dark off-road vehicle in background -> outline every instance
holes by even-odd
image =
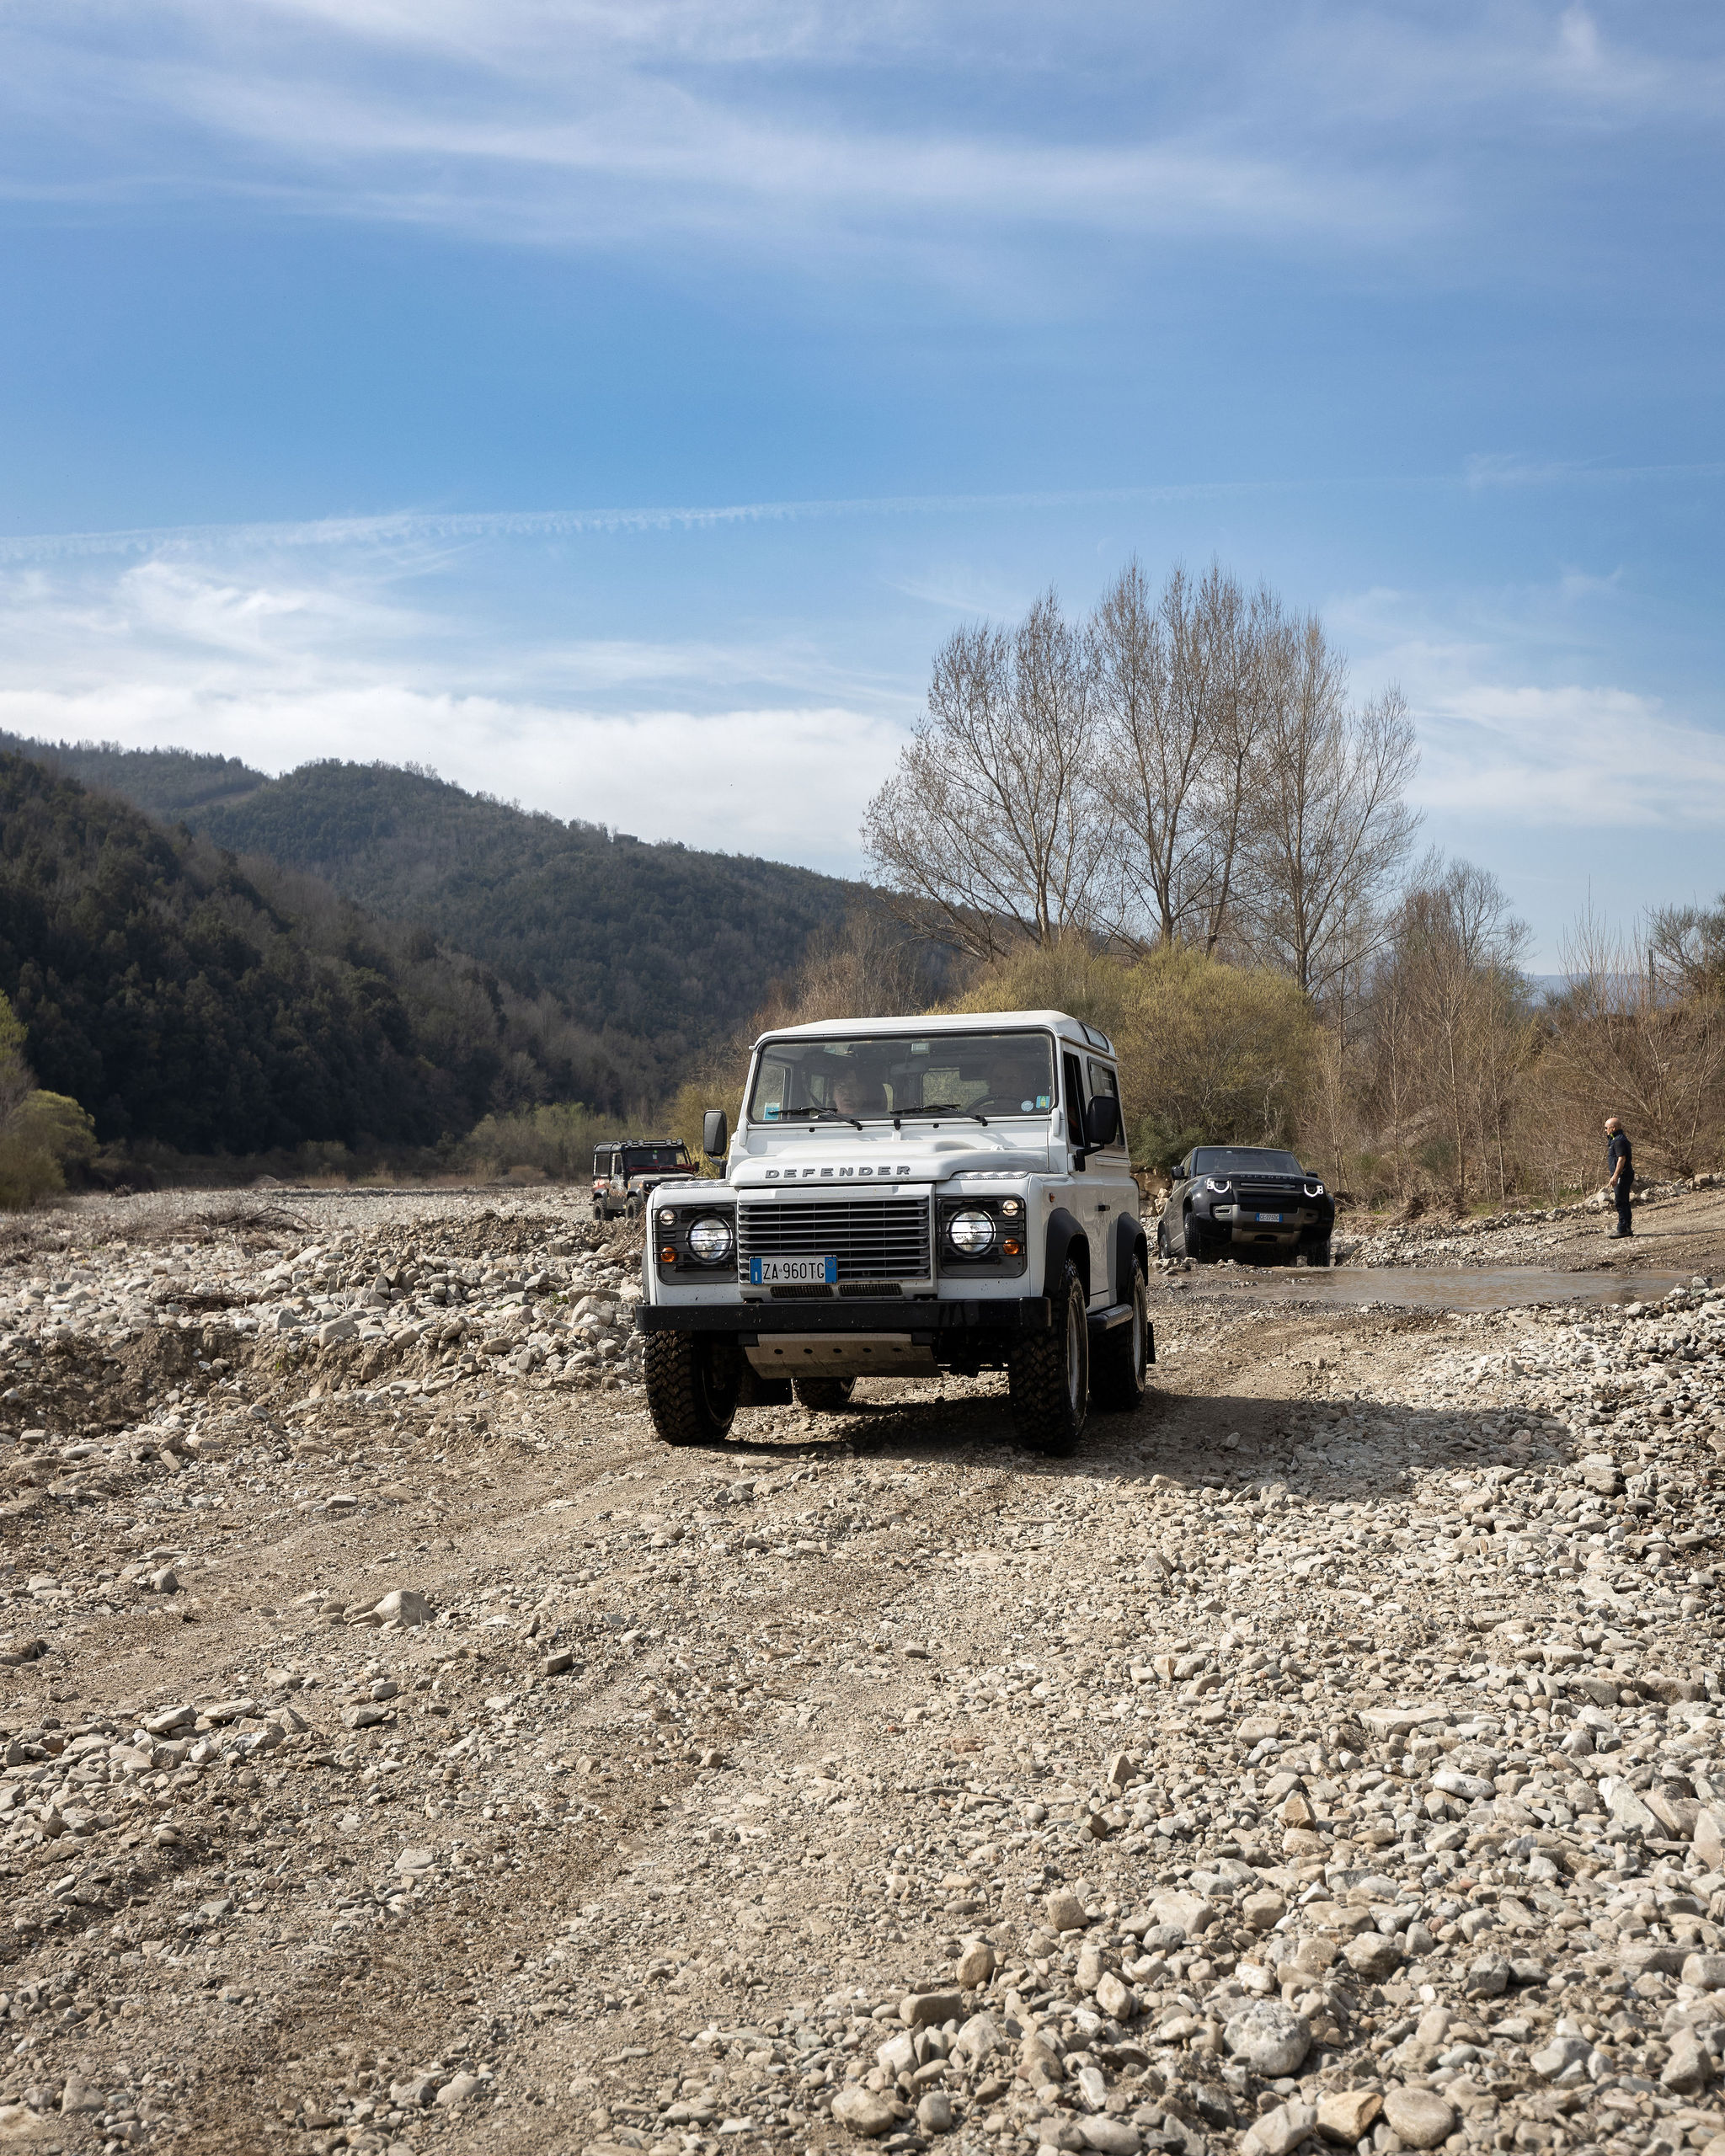
[[[686,1146],[679,1141],[623,1139],[596,1146],[593,1163],[593,1218],[601,1220],[621,1216],[636,1219],[642,1214],[649,1193],[666,1179],[687,1177],[694,1172],[694,1164]]]
[[[1197,1262],[1252,1257],[1324,1267],[1329,1266],[1336,1204],[1321,1178],[1303,1168],[1295,1153],[1275,1149],[1232,1145],[1197,1147],[1177,1166],[1156,1230],[1156,1250],[1162,1258],[1187,1257]]]

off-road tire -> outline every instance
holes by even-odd
[[[675,1446],[721,1441],[728,1436],[734,1419],[740,1386],[736,1350],[729,1344],[694,1334],[661,1331],[646,1335],[643,1361],[647,1402],[655,1433],[661,1442]]]
[[[1165,1262],[1172,1262],[1172,1254],[1165,1219],[1158,1219],[1156,1230],[1156,1253],[1159,1259]]]
[[[1135,1312],[1131,1321],[1111,1328],[1093,1343],[1091,1353],[1090,1396],[1092,1406],[1111,1412],[1134,1412],[1139,1407],[1147,1388],[1149,1328],[1146,1282],[1142,1265],[1135,1256],[1132,1264],[1130,1294]]]
[[[1182,1237],[1183,1254],[1194,1263],[1205,1263],[1214,1262],[1215,1253],[1209,1244],[1207,1234],[1201,1224],[1194,1220],[1188,1212],[1183,1225]]]
[[[805,1409],[814,1412],[838,1412],[849,1406],[856,1381],[855,1376],[798,1378],[793,1380],[793,1391],[797,1403]]]
[[[1068,1259],[1049,1289],[1052,1320],[1048,1332],[1029,1335],[1013,1348],[1009,1359],[1009,1392],[1016,1433],[1021,1443],[1048,1457],[1068,1457],[1076,1450],[1085,1426],[1090,1385],[1086,1289],[1076,1266]]]
[[[1330,1238],[1325,1237],[1322,1241],[1301,1244],[1301,1253],[1308,1267],[1328,1268],[1332,1263],[1332,1245]]]
[[[643,1200],[638,1195],[632,1194],[626,1201],[623,1209],[624,1218],[632,1224],[641,1219],[644,1209]]]

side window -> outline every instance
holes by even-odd
[[[1118,1075],[1112,1067],[1092,1059],[1087,1065],[1089,1091],[1091,1098],[1104,1096],[1114,1097],[1119,1102]],[[1116,1107],[1121,1119],[1120,1130],[1113,1150],[1124,1146],[1124,1112]]]
[[[1068,1135],[1072,1146],[1082,1148],[1086,1144],[1083,1124],[1083,1092],[1080,1059],[1072,1053],[1063,1053],[1061,1057]]]

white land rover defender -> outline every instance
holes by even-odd
[[[1142,1398],[1155,1348],[1146,1305],[1147,1247],[1122,1128],[1117,1068],[1108,1038],[1061,1012],[824,1022],[761,1037],[753,1049],[740,1128],[729,1140],[724,1113],[709,1113],[703,1140],[709,1156],[726,1158],[723,1181],[662,1182],[649,1199],[641,1305],[648,1402],[660,1438],[677,1444],[723,1438],[740,1406],[800,1401],[812,1409],[842,1407],[858,1378],[1006,1369],[1017,1434],[1045,1454],[1068,1454],[1078,1443],[1090,1405],[1132,1410]]]

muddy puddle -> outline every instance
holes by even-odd
[[[1621,1304],[1655,1301],[1674,1286],[1687,1286],[1695,1276],[1688,1273],[1650,1270],[1632,1276],[1507,1265],[1501,1268],[1386,1267],[1338,1267],[1328,1270],[1261,1267],[1210,1268],[1174,1277],[1162,1284],[1173,1295],[1193,1291],[1250,1299],[1353,1306],[1372,1305],[1429,1310],[1493,1310],[1559,1303]]]

